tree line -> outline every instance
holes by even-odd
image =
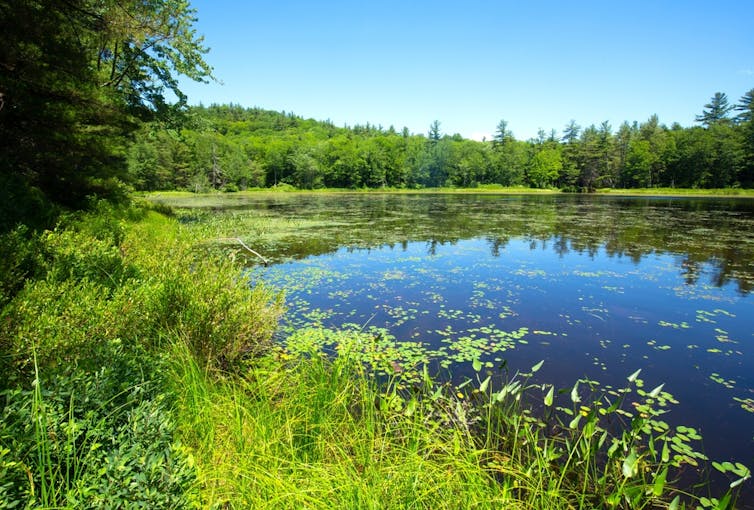
[[[716,93],[696,118],[698,126],[663,125],[655,114],[644,122],[625,122],[615,129],[607,122],[582,128],[573,120],[560,132],[540,130],[536,138],[517,141],[504,119],[499,123],[492,140],[476,141],[442,133],[440,121],[432,122],[426,134],[411,134],[407,128],[399,130],[368,124],[337,128],[332,122],[308,119],[292,114],[230,104],[189,107],[181,126],[168,126],[163,122],[144,124],[126,153],[131,182],[140,190],[233,190],[288,185],[303,189],[330,188],[385,188],[474,187],[482,185],[523,186],[585,192],[608,187],[628,188],[647,187],[716,188],[754,186],[754,126],[752,119],[754,88],[732,106],[725,93]]]
[[[471,187],[488,185],[546,187],[588,191],[603,187],[754,187],[754,125],[752,121],[752,89],[733,105],[724,93],[715,94],[691,127],[661,125],[656,116],[639,123],[582,127],[572,121],[559,132],[552,130],[529,140],[516,140],[506,121],[500,121],[493,139],[481,142],[443,133],[441,123],[435,120],[424,135],[369,124],[337,128],[332,122],[308,120],[290,113],[228,105],[190,107],[178,86],[179,74],[200,81],[213,80],[211,67],[203,60],[207,50],[194,28],[195,12],[185,0],[144,1],[140,0],[0,0],[0,157],[0,231],[20,223],[50,226],[60,210],[85,208],[93,199],[126,196],[129,190],[229,190],[290,185],[299,188],[376,188]]]

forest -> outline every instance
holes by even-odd
[[[627,508],[670,507],[697,501],[705,508],[733,508],[741,485],[752,477],[749,468],[738,462],[711,463],[727,480],[721,490],[688,493],[680,486],[680,470],[703,462],[696,429],[660,420],[673,396],[660,385],[647,392],[639,369],[621,380],[625,388],[604,395],[580,378],[568,389],[530,381],[546,360],[520,368],[509,380],[493,379],[478,357],[468,360],[476,378],[457,385],[424,371],[404,370],[386,347],[391,338],[365,330],[300,330],[292,349],[277,342],[286,292],[251,276],[237,245],[239,225],[217,215],[204,217],[134,194],[134,190],[232,191],[251,188],[352,189],[525,186],[587,192],[606,187],[754,187],[754,88],[734,104],[721,92],[704,105],[694,127],[664,126],[655,116],[642,123],[580,127],[576,123],[522,142],[502,120],[492,141],[475,141],[444,133],[436,120],[425,135],[373,125],[345,127],[267,110],[230,105],[190,107],[178,79],[215,80],[202,37],[195,32],[196,12],[187,0],[0,0],[0,375],[0,508]],[[287,241],[291,228],[321,233],[326,222],[254,215],[242,226],[255,247],[265,237]],[[688,279],[711,252],[724,265],[720,278],[741,278],[746,257],[723,257],[724,245],[705,246],[704,252],[689,252]],[[528,407],[533,400],[565,414],[543,422]],[[369,366],[356,354],[367,344],[375,347]],[[735,230],[706,221],[721,240]],[[319,341],[333,337],[341,348],[336,356]],[[632,252],[655,251],[650,235]],[[598,243],[584,235],[575,240],[575,250]],[[543,232],[556,232],[554,223],[542,219]],[[500,331],[509,340],[519,333]],[[588,230],[579,214],[578,229]],[[740,406],[754,407],[748,396]]]
[[[305,119],[294,114],[236,105],[190,106],[179,86],[178,75],[205,82],[216,79],[204,57],[208,49],[193,27],[197,15],[185,1],[173,0],[163,3],[58,1],[45,6],[29,1],[3,0],[0,4],[4,44],[0,50],[0,166],[0,222],[5,230],[19,222],[50,227],[61,210],[87,207],[92,198],[124,198],[130,190],[234,190],[290,186],[301,189],[334,188],[350,189],[520,186],[590,192],[601,188],[746,188],[754,186],[754,88],[735,101],[719,91],[700,110],[694,126],[665,125],[656,116],[614,127],[607,122],[583,127],[573,120],[560,130],[540,131],[536,138],[518,141],[507,121],[501,119],[491,140],[476,141],[443,132],[440,120],[431,123],[426,134],[372,124],[337,127],[332,121]]]
[[[504,119],[499,122],[492,140],[476,141],[442,133],[440,121],[432,122],[426,135],[368,124],[337,128],[332,122],[306,119],[293,114],[232,105],[195,106],[187,108],[179,125],[167,126],[163,121],[142,124],[127,152],[129,179],[138,190],[230,191],[288,185],[301,189],[334,188],[398,188],[475,187],[488,185],[554,188],[569,191],[592,191],[602,188],[706,188],[751,187],[754,183],[754,126],[751,120],[753,88],[733,106],[725,93],[716,93],[696,118],[698,126],[683,127],[675,123],[668,128],[654,115],[644,122],[623,122],[616,130],[607,122],[582,128],[573,120],[560,132],[541,130],[535,139],[517,140]]]

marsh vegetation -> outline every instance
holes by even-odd
[[[287,357],[322,352],[338,358],[345,351],[378,382],[386,382],[399,396],[398,410],[426,400],[410,396],[428,378],[474,410],[484,409],[522,373],[527,375],[525,406],[518,409],[545,433],[579,430],[579,415],[603,432],[615,433],[623,424],[668,447],[686,482],[711,475],[717,490],[739,479],[702,461],[708,457],[742,470],[752,456],[752,410],[751,291],[754,250],[752,202],[742,199],[476,195],[345,194],[256,194],[156,198],[179,208],[178,218],[208,240],[203,249],[220,253],[230,250],[247,263],[251,280],[286,290],[288,311],[276,336]],[[277,263],[265,268],[220,238],[240,237]],[[634,399],[624,398],[626,376],[642,369]],[[493,412],[494,420],[480,419],[482,429],[492,427],[501,417]],[[528,369],[543,359],[544,367],[534,375]],[[606,454],[595,449],[595,465]]]

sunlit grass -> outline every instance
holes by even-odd
[[[498,483],[494,472],[484,468],[480,461],[483,452],[476,447],[472,436],[462,429],[448,426],[422,406],[409,413],[399,396],[389,388],[378,389],[376,382],[368,378],[352,360],[340,358],[331,363],[320,357],[288,358],[282,352],[255,365],[241,381],[213,381],[186,357],[175,366],[180,396],[180,418],[186,438],[195,449],[201,469],[207,505],[229,504],[233,507],[265,508],[477,508],[524,506],[508,485]]]
[[[191,446],[198,464],[205,505],[258,508],[597,508],[654,508],[696,499],[671,488],[679,466],[696,464],[705,458],[691,446],[697,432],[687,427],[672,429],[659,419],[671,397],[661,385],[649,391],[642,390],[638,372],[630,375],[624,389],[593,393],[593,383],[583,381],[571,388],[566,406],[551,386],[531,385],[527,379],[542,367],[542,362],[504,383],[493,383],[484,373],[462,385],[441,384],[420,369],[418,382],[407,384],[401,371],[377,379],[360,357],[362,342],[358,335],[342,334],[335,356],[326,357],[315,349],[299,355],[282,348],[250,364],[242,378],[216,379],[204,372],[178,342],[174,347],[173,375],[182,440]],[[320,332],[311,329],[298,339],[306,345],[315,345]],[[535,414],[529,411],[536,398],[546,411]],[[628,405],[628,397],[639,404],[635,409]],[[748,476],[748,470],[739,472],[739,481]],[[730,462],[721,468],[739,469]]]
[[[622,195],[629,196],[635,195],[648,196],[701,196],[721,196],[744,197],[754,197],[754,189],[730,188],[690,189],[692,188],[640,188],[628,189],[606,188],[597,190],[597,193],[602,194]]]

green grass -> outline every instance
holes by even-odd
[[[141,206],[117,211],[104,206],[94,213],[68,218],[60,228],[35,235],[17,230],[1,240],[9,248],[0,332],[1,396],[4,404],[0,424],[0,508],[28,507],[269,508],[648,508],[668,506],[680,493],[671,488],[680,467],[705,464],[695,447],[696,430],[667,427],[659,418],[672,396],[659,389],[643,391],[637,374],[632,374],[622,390],[602,390],[588,381],[557,397],[555,387],[530,385],[527,373],[506,380],[491,380],[479,363],[477,378],[459,386],[437,383],[421,365],[397,370],[390,360],[367,351],[369,332],[301,330],[284,348],[269,343],[282,309],[282,298],[256,282],[250,287],[231,251],[207,247],[205,236],[225,232],[217,226],[181,226],[175,219]],[[749,476],[748,468],[730,463],[716,463],[738,485]],[[706,508],[725,508],[734,492],[715,500],[686,496]],[[336,356],[324,356],[321,337],[334,338]],[[259,220],[257,227],[274,236],[280,225]]]
[[[400,396],[390,386],[380,387],[361,371],[361,365],[342,356],[331,362],[319,356],[292,358],[280,352],[255,364],[242,381],[212,381],[187,357],[176,365],[176,378],[181,389],[180,421],[187,425],[185,434],[197,453],[197,460],[201,465],[207,505],[229,504],[233,507],[268,508],[485,508],[517,503],[512,488],[499,484],[493,472],[483,468],[472,436],[462,428],[448,427],[443,421],[451,416],[433,415],[417,404],[415,412],[408,413]]]
[[[528,378],[542,363],[502,384],[493,384],[481,371],[478,378],[458,387],[436,382],[421,368],[419,381],[401,371],[379,380],[372,376],[378,369],[363,362],[364,334],[332,332],[338,339],[335,357],[326,357],[315,346],[322,331],[310,330],[297,334],[303,350],[280,349],[251,363],[243,378],[211,378],[177,343],[172,373],[178,398],[177,410],[183,441],[190,446],[200,467],[204,505],[252,508],[631,508],[655,508],[695,498],[672,489],[672,480],[681,466],[698,465],[705,457],[692,448],[696,431],[681,427],[673,431],[659,418],[672,396],[658,388],[645,392],[637,373],[629,376],[625,388],[610,392],[594,391],[588,381],[570,390],[570,406],[554,411],[554,388],[529,385]],[[535,415],[530,409],[535,399],[546,411]],[[630,397],[637,407],[626,405]]]
[[[300,190],[293,188],[288,188],[277,190],[273,188],[258,188],[230,193],[216,192],[198,194],[186,191],[166,191],[145,193],[141,196],[154,200],[159,200],[170,203],[172,199],[205,197],[208,201],[217,196],[232,197],[257,196],[261,194],[293,193],[338,194],[347,193],[388,194],[461,194],[474,193],[497,194],[556,194],[565,192],[554,188],[541,189],[522,186],[506,186],[489,184],[471,188],[460,188],[452,187],[412,189],[406,188],[347,189],[331,188],[324,188],[312,190]],[[596,194],[603,194],[629,196],[713,196],[754,197],[754,189],[734,188],[718,188],[712,189],[690,188],[602,188],[597,190]],[[199,206],[192,202],[193,207]]]
[[[730,188],[708,189],[672,188],[652,188],[620,189],[606,188],[597,190],[597,193],[604,194],[630,196],[668,196],[673,197],[694,196],[698,196],[702,197],[707,196],[753,197],[754,197],[754,189]]]

